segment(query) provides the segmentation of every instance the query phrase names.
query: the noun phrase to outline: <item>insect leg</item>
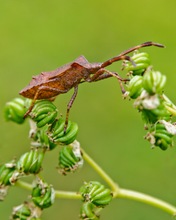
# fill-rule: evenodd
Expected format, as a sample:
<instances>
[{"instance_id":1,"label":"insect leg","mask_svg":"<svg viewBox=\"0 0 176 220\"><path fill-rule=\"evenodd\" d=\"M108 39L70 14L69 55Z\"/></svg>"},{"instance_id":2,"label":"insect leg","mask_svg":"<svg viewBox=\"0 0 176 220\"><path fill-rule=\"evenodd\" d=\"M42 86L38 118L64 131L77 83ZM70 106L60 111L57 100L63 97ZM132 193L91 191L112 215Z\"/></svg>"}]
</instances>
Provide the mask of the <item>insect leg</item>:
<instances>
[{"instance_id":1,"label":"insect leg","mask_svg":"<svg viewBox=\"0 0 176 220\"><path fill-rule=\"evenodd\" d=\"M120 85L121 90L124 95L125 91L125 90L123 86L122 82L126 82L130 80L128 79L124 79L120 77L118 73L109 71L110 70L103 69L101 69L97 71L92 77L90 81L90 82L94 82L108 78L113 76L116 77Z\"/></svg>"},{"instance_id":2,"label":"insect leg","mask_svg":"<svg viewBox=\"0 0 176 220\"><path fill-rule=\"evenodd\" d=\"M52 97L47 97L49 98L47 99L52 98L56 95L61 94L59 93L64 93L68 91L62 91L56 88L54 88L47 86L42 86L40 87L39 87L35 94L35 95L29 108L27 112L25 113L24 118L26 118L32 110L35 104L36 100L40 99L42 98L39 98L41 93L44 92L49 91L53 93L51 94L56 94L54 95L50 96Z\"/></svg>"},{"instance_id":3,"label":"insect leg","mask_svg":"<svg viewBox=\"0 0 176 220\"><path fill-rule=\"evenodd\" d=\"M39 88L35 94L34 99L33 99L31 104L29 108L25 114L23 118L26 118L32 110L37 99L40 89Z\"/></svg>"},{"instance_id":4,"label":"insect leg","mask_svg":"<svg viewBox=\"0 0 176 220\"><path fill-rule=\"evenodd\" d=\"M87 80L87 81L92 82L98 81L104 79L114 76L115 77L120 81L129 81L129 79L124 79L120 77L118 73L109 71L109 70L102 68L96 72L92 77Z\"/></svg>"},{"instance_id":5,"label":"insect leg","mask_svg":"<svg viewBox=\"0 0 176 220\"><path fill-rule=\"evenodd\" d=\"M78 86L77 84L74 88L74 92L67 106L66 119L65 120L64 133L66 132L68 124L69 114L71 108L74 102L78 92Z\"/></svg>"}]
</instances>

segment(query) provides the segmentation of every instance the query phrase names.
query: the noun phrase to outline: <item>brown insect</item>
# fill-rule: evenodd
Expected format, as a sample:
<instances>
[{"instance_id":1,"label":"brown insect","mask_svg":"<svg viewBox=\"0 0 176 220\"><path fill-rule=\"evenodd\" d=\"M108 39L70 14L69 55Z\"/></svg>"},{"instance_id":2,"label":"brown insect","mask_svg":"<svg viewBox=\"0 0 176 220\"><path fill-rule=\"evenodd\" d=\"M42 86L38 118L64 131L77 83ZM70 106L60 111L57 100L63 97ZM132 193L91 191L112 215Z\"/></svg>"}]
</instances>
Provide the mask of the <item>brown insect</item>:
<instances>
[{"instance_id":1,"label":"brown insect","mask_svg":"<svg viewBox=\"0 0 176 220\"><path fill-rule=\"evenodd\" d=\"M104 68L115 62L121 60L128 60L134 63L129 56L126 56L126 54L143 47L151 46L164 47L163 45L157 43L151 42L146 42L139 45L131 48L119 54L119 55L101 63L89 63L84 56L79 56L76 60L58 68L55 70L48 72L43 72L38 75L33 77L29 85L20 91L20 96L21 95L27 98L33 99L32 103L29 109L26 113L24 117L26 117L31 111L34 106L36 100L45 99L49 99L54 97L60 94L67 93L70 89L74 88L74 92L67 106L66 118L65 125L65 132L67 127L69 114L70 109L77 95L78 89L78 84L85 82L93 82L108 78L113 76L117 78L121 85L121 81L126 81L129 79L122 79L116 72L112 72Z\"/></svg>"}]
</instances>

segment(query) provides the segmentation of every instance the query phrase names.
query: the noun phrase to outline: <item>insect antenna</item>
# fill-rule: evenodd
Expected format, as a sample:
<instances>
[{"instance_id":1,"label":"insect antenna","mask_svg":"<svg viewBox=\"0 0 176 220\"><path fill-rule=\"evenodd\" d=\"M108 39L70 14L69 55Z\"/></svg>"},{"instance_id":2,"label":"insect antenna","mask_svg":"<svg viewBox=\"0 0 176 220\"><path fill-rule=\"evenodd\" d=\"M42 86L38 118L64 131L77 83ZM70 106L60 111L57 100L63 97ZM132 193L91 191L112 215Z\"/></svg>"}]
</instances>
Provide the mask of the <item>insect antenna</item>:
<instances>
[{"instance_id":1,"label":"insect antenna","mask_svg":"<svg viewBox=\"0 0 176 220\"><path fill-rule=\"evenodd\" d=\"M102 63L101 67L103 68L110 65L115 62L119 61L120 60L129 60L135 67L135 64L128 55L127 57L126 54L127 54L134 51L135 50L137 50L143 47L154 46L161 47L159 48L164 48L164 45L150 41L149 41L133 47L127 50L126 50L118 55L118 56L112 58Z\"/></svg>"}]
</instances>

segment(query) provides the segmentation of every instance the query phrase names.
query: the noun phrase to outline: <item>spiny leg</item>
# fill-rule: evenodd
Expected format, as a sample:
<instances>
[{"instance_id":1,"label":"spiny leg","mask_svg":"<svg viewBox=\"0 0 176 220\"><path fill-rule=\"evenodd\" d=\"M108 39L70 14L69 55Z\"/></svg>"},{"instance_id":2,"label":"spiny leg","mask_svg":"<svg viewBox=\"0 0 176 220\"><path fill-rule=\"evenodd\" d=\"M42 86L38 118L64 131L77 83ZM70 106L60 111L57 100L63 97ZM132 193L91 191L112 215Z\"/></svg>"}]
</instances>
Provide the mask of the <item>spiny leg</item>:
<instances>
[{"instance_id":1,"label":"spiny leg","mask_svg":"<svg viewBox=\"0 0 176 220\"><path fill-rule=\"evenodd\" d=\"M25 114L24 117L25 118L29 115L33 108L35 104L35 103L39 98L41 92L44 91L44 92L48 91L59 94L59 93L63 93L67 91L60 91L59 89L50 87L48 86L42 86L40 87L39 87L35 94L35 95L29 108ZM51 98L55 96L54 94Z\"/></svg>"},{"instance_id":2,"label":"spiny leg","mask_svg":"<svg viewBox=\"0 0 176 220\"><path fill-rule=\"evenodd\" d=\"M68 124L69 114L71 108L74 102L78 92L78 86L77 84L74 88L74 92L67 106L66 119L65 120L64 133L66 133L67 128Z\"/></svg>"},{"instance_id":3,"label":"spiny leg","mask_svg":"<svg viewBox=\"0 0 176 220\"><path fill-rule=\"evenodd\" d=\"M128 79L124 79L120 77L118 73L114 72L112 72L108 70L105 69L105 74L100 76L98 79L99 80L104 79L106 75L106 78L110 77L107 75L110 75L116 77L119 83L122 93L123 94L126 92L123 86L122 82L126 82L130 80Z\"/></svg>"},{"instance_id":4,"label":"spiny leg","mask_svg":"<svg viewBox=\"0 0 176 220\"><path fill-rule=\"evenodd\" d=\"M120 77L118 73L109 71L109 70L102 68L100 69L95 73L94 74L94 75L90 77L87 81L92 82L98 81L103 79L108 78L113 76L117 78L118 80L123 81L129 81L126 79L124 79Z\"/></svg>"},{"instance_id":5,"label":"spiny leg","mask_svg":"<svg viewBox=\"0 0 176 220\"><path fill-rule=\"evenodd\" d=\"M126 50L118 55L118 56L112 58L102 63L101 67L105 67L111 65L111 64L120 60L128 60L132 62L134 62L129 58L131 57L125 55L135 50L142 48L142 47L155 46L162 48L164 47L164 45L157 43L149 41L133 47L127 50Z\"/></svg>"},{"instance_id":6,"label":"spiny leg","mask_svg":"<svg viewBox=\"0 0 176 220\"><path fill-rule=\"evenodd\" d=\"M34 99L33 99L31 104L29 108L25 114L23 118L25 118L29 115L32 110L34 106L40 91L41 90L37 90L37 92L35 94Z\"/></svg>"},{"instance_id":7,"label":"spiny leg","mask_svg":"<svg viewBox=\"0 0 176 220\"><path fill-rule=\"evenodd\" d=\"M108 78L114 76L112 77L116 77L120 85L121 90L124 95L125 91L125 90L123 86L122 82L126 82L130 80L128 79L124 79L120 77L118 73L114 72L112 72L108 70L101 68L103 69L98 70L89 80L89 82L94 82Z\"/></svg>"}]
</instances>

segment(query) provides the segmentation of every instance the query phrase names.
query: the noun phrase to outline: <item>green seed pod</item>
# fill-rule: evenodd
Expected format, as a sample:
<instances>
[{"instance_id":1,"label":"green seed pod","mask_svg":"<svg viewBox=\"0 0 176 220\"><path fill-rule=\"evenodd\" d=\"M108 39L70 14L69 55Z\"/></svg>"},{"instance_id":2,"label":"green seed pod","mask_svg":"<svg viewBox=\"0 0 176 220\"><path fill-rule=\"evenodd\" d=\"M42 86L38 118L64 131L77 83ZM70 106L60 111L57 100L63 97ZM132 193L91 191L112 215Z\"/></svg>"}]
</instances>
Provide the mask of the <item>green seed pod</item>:
<instances>
[{"instance_id":1,"label":"green seed pod","mask_svg":"<svg viewBox=\"0 0 176 220\"><path fill-rule=\"evenodd\" d=\"M37 208L31 203L28 203L26 202L22 204L13 208L13 210L12 214L11 219L16 220L40 220L39 217L41 215L41 211Z\"/></svg>"},{"instance_id":2,"label":"green seed pod","mask_svg":"<svg viewBox=\"0 0 176 220\"><path fill-rule=\"evenodd\" d=\"M54 202L55 198L55 193L54 189L50 184L49 186L46 182L45 184L41 179L40 182L39 180L33 189L32 192L32 200L36 206L40 207L42 209L50 207Z\"/></svg>"},{"instance_id":3,"label":"green seed pod","mask_svg":"<svg viewBox=\"0 0 176 220\"><path fill-rule=\"evenodd\" d=\"M127 88L128 88L129 94L129 95L132 99L136 99L141 93L143 89L143 77L138 75L137 75L133 77L130 81Z\"/></svg>"},{"instance_id":4,"label":"green seed pod","mask_svg":"<svg viewBox=\"0 0 176 220\"><path fill-rule=\"evenodd\" d=\"M12 181L11 180L11 179L13 175L16 168L16 164L12 161L12 162L4 164L0 166L0 186L5 186L13 184L15 181L16 180Z\"/></svg>"},{"instance_id":5,"label":"green seed pod","mask_svg":"<svg viewBox=\"0 0 176 220\"><path fill-rule=\"evenodd\" d=\"M36 102L33 109L32 110L30 114L31 118L36 122L38 128L40 128L48 124L52 124L56 118L58 113L58 111L55 105L51 102L47 100L40 100Z\"/></svg>"},{"instance_id":6,"label":"green seed pod","mask_svg":"<svg viewBox=\"0 0 176 220\"><path fill-rule=\"evenodd\" d=\"M13 212L12 219L15 219L20 220L18 219L22 220L26 220L29 219L30 215L31 217L31 212L30 208L26 205L23 204L19 206L14 208Z\"/></svg>"},{"instance_id":7,"label":"green seed pod","mask_svg":"<svg viewBox=\"0 0 176 220\"><path fill-rule=\"evenodd\" d=\"M77 145L72 144L74 145L69 145L62 147L59 153L59 166L62 173L66 175L66 173L71 172L73 172L80 168L83 164L83 160L81 154L79 146L76 144Z\"/></svg>"},{"instance_id":8,"label":"green seed pod","mask_svg":"<svg viewBox=\"0 0 176 220\"><path fill-rule=\"evenodd\" d=\"M21 156L17 163L17 167L16 165L17 170L21 173L30 174L36 174L40 172L43 159L44 155L44 152L39 152L38 150L34 149L35 150L31 150L31 151L26 153Z\"/></svg>"},{"instance_id":9,"label":"green seed pod","mask_svg":"<svg viewBox=\"0 0 176 220\"><path fill-rule=\"evenodd\" d=\"M82 219L86 220L90 219L88 220L97 220L99 219L98 215L96 215L94 210L96 209L95 205L93 205L93 204L89 202L85 202L85 204L84 202L81 208L80 215L81 220Z\"/></svg>"},{"instance_id":10,"label":"green seed pod","mask_svg":"<svg viewBox=\"0 0 176 220\"><path fill-rule=\"evenodd\" d=\"M83 198L83 201L86 202L90 202L94 204L95 206L99 207L103 207L109 204L112 199L112 194L111 190L107 188L103 185L101 183L94 181L90 181L92 182L85 183L85 185L81 187L80 192Z\"/></svg>"},{"instance_id":11,"label":"green seed pod","mask_svg":"<svg viewBox=\"0 0 176 220\"><path fill-rule=\"evenodd\" d=\"M50 132L51 132L50 137L52 142L57 143L57 144L62 143L67 145L71 143L76 139L78 131L78 125L76 123L69 121L68 124L66 132L64 132L65 120L64 121L61 117L59 120L57 120L52 124Z\"/></svg>"},{"instance_id":12,"label":"green seed pod","mask_svg":"<svg viewBox=\"0 0 176 220\"><path fill-rule=\"evenodd\" d=\"M149 66L150 65L150 61L149 54L147 53L141 52L143 53L135 53L131 58L135 64L136 65L132 65L134 64L128 61L125 61L124 64L124 69L131 73L133 74L131 75L142 75Z\"/></svg>"},{"instance_id":13,"label":"green seed pod","mask_svg":"<svg viewBox=\"0 0 176 220\"><path fill-rule=\"evenodd\" d=\"M166 76L162 74L158 71L154 71L154 70L149 69L144 73L143 80L143 86L146 91L150 94L160 93L162 92L166 82Z\"/></svg>"},{"instance_id":14,"label":"green seed pod","mask_svg":"<svg viewBox=\"0 0 176 220\"><path fill-rule=\"evenodd\" d=\"M157 123L149 129L149 131L146 136L145 138L154 146L159 147L163 150L165 150L169 147L173 145L173 137L174 135L167 131L167 130L164 124L162 124L158 122L159 123Z\"/></svg>"},{"instance_id":15,"label":"green seed pod","mask_svg":"<svg viewBox=\"0 0 176 220\"><path fill-rule=\"evenodd\" d=\"M11 121L15 122L19 124L22 124L23 123L25 119L24 118L24 114L26 113L25 102L23 99L19 98L16 98L11 101L7 103L6 104L5 108L4 109L4 114L5 118L7 121Z\"/></svg>"},{"instance_id":16,"label":"green seed pod","mask_svg":"<svg viewBox=\"0 0 176 220\"><path fill-rule=\"evenodd\" d=\"M144 109L141 111L143 120L148 124L148 123L152 123L152 124L156 122L161 119L169 120L170 118L170 114L164 106L159 106L158 108L150 110L146 109Z\"/></svg>"},{"instance_id":17,"label":"green seed pod","mask_svg":"<svg viewBox=\"0 0 176 220\"><path fill-rule=\"evenodd\" d=\"M53 149L57 146L57 144L53 143L49 137L48 136L48 132L49 134L48 130L48 128L49 130L48 125L46 125L36 131L36 133L32 135L32 140L33 138L34 142L32 142L32 146L36 147L45 148L48 150L52 150Z\"/></svg>"},{"instance_id":18,"label":"green seed pod","mask_svg":"<svg viewBox=\"0 0 176 220\"><path fill-rule=\"evenodd\" d=\"M146 124L151 123L153 124L162 119L169 120L170 118L171 113L169 112L165 106L162 96L158 95L159 94L151 95L144 90L140 96L140 97L137 98L134 104L137 109L142 113L142 117Z\"/></svg>"}]
</instances>

